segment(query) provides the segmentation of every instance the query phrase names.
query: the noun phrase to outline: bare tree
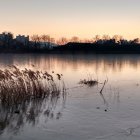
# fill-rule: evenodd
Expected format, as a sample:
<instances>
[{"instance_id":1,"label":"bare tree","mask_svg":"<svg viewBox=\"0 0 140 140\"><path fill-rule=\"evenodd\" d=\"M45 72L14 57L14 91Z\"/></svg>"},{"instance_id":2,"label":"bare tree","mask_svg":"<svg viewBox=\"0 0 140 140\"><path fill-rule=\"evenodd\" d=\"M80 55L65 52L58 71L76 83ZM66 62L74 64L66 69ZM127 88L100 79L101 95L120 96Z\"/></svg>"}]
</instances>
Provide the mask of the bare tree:
<instances>
[{"instance_id":1,"label":"bare tree","mask_svg":"<svg viewBox=\"0 0 140 140\"><path fill-rule=\"evenodd\" d=\"M114 39L116 43L121 42L119 41L123 40L123 37L120 35L114 35L112 39Z\"/></svg>"},{"instance_id":2,"label":"bare tree","mask_svg":"<svg viewBox=\"0 0 140 140\"><path fill-rule=\"evenodd\" d=\"M68 43L68 39L64 37L60 38L57 42L57 44L62 45L64 45Z\"/></svg>"},{"instance_id":3,"label":"bare tree","mask_svg":"<svg viewBox=\"0 0 140 140\"><path fill-rule=\"evenodd\" d=\"M38 35L33 35L32 37L31 35L31 40L35 42L35 43L39 43L41 41L41 37Z\"/></svg>"},{"instance_id":4,"label":"bare tree","mask_svg":"<svg viewBox=\"0 0 140 140\"><path fill-rule=\"evenodd\" d=\"M108 35L103 35L102 39L105 40L110 40L110 36Z\"/></svg>"},{"instance_id":5,"label":"bare tree","mask_svg":"<svg viewBox=\"0 0 140 140\"><path fill-rule=\"evenodd\" d=\"M45 42L47 41L46 35L42 35L41 38L42 41Z\"/></svg>"},{"instance_id":6,"label":"bare tree","mask_svg":"<svg viewBox=\"0 0 140 140\"><path fill-rule=\"evenodd\" d=\"M79 42L79 38L77 36L73 36L70 41L75 43L78 42Z\"/></svg>"},{"instance_id":7,"label":"bare tree","mask_svg":"<svg viewBox=\"0 0 140 140\"><path fill-rule=\"evenodd\" d=\"M134 44L138 44L140 41L140 39L138 38L137 38L132 41Z\"/></svg>"},{"instance_id":8,"label":"bare tree","mask_svg":"<svg viewBox=\"0 0 140 140\"><path fill-rule=\"evenodd\" d=\"M96 35L94 39L95 41L95 42L100 40L100 36L98 35Z\"/></svg>"},{"instance_id":9,"label":"bare tree","mask_svg":"<svg viewBox=\"0 0 140 140\"><path fill-rule=\"evenodd\" d=\"M52 38L51 36L50 41L51 43L55 43L55 38Z\"/></svg>"}]
</instances>

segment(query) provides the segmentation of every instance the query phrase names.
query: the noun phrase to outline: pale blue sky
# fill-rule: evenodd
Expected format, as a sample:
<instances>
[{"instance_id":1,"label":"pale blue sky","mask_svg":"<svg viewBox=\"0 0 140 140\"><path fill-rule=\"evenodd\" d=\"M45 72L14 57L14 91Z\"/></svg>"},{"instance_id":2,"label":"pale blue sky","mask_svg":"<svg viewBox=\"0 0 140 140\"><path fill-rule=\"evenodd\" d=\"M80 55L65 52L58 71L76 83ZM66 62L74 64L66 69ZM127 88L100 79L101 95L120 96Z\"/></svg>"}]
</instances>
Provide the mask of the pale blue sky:
<instances>
[{"instance_id":1,"label":"pale blue sky","mask_svg":"<svg viewBox=\"0 0 140 140\"><path fill-rule=\"evenodd\" d=\"M23 34L49 34L57 38L63 36L72 37L70 36L76 35L82 38L86 38L91 37L97 34L103 35L104 34L111 34L109 35L118 34L122 35L128 38L140 37L140 0L0 0L0 31L10 31L16 34L20 33Z\"/></svg>"}]
</instances>

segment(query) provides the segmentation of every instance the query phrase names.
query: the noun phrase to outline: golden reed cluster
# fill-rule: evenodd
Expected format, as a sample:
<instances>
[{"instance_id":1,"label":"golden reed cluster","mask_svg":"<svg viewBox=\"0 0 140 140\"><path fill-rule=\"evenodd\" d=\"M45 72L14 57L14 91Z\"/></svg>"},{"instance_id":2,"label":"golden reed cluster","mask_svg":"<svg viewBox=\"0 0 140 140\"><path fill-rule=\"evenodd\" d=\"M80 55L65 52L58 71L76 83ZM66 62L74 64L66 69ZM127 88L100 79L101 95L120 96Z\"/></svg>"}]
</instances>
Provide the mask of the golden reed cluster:
<instances>
[{"instance_id":1,"label":"golden reed cluster","mask_svg":"<svg viewBox=\"0 0 140 140\"><path fill-rule=\"evenodd\" d=\"M1 104L7 105L9 106L10 105L19 104L28 100L39 98L48 98L59 97L60 95L60 94L65 92L65 85L63 80L62 79L62 75L58 74L54 74L54 72L53 71L52 75L45 71L45 72L40 71L36 70L36 71L29 69L26 68L22 70L15 66L9 66L9 68L2 70L0 70L0 100Z\"/></svg>"}]
</instances>

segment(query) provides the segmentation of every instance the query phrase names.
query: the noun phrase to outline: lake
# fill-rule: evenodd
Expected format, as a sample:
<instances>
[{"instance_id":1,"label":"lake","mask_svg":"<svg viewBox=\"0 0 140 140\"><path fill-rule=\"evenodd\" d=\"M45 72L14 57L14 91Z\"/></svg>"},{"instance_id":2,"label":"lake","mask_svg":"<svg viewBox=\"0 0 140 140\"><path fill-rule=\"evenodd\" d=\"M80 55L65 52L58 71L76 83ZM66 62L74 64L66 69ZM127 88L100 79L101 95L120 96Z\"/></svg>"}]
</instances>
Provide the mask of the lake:
<instances>
[{"instance_id":1,"label":"lake","mask_svg":"<svg viewBox=\"0 0 140 140\"><path fill-rule=\"evenodd\" d=\"M0 54L0 66L2 70L10 65L15 65L22 69L27 68L43 71L45 71L63 74L63 78L67 89L67 93L64 101L61 97L57 103L53 104L48 100L29 103L28 106L32 106L35 111L34 116L27 117L27 112L23 114L10 113L9 109L7 108L0 107L0 140L47 140L92 140L96 139L111 140L140 140L140 55L88 55L84 54L66 55L56 55L34 54ZM91 87L79 84L80 81L85 79L92 79L98 81L99 83ZM51 113L45 112L44 111L46 107L51 108ZM103 88L103 84L106 79L107 82ZM100 93L102 87L103 89L102 93Z\"/></svg>"}]
</instances>

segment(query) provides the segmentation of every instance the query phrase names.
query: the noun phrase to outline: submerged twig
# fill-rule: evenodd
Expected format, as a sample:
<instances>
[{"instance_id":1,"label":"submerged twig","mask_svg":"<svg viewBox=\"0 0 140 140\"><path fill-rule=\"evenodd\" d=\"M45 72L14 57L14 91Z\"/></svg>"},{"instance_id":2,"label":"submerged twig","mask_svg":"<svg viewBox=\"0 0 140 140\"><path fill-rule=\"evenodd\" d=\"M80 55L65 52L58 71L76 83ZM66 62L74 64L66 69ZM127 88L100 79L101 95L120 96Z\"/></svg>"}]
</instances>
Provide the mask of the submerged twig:
<instances>
[{"instance_id":1,"label":"submerged twig","mask_svg":"<svg viewBox=\"0 0 140 140\"><path fill-rule=\"evenodd\" d=\"M107 82L107 80L105 80L102 88L100 91L100 94L102 94L104 88Z\"/></svg>"},{"instance_id":2,"label":"submerged twig","mask_svg":"<svg viewBox=\"0 0 140 140\"><path fill-rule=\"evenodd\" d=\"M103 92L103 90L105 86L108 81L108 77L107 80L105 80L102 87L100 91L100 96L101 96L103 100L105 105L106 105L106 109L103 111L107 112L108 110L108 103L105 98L102 92Z\"/></svg>"}]
</instances>

